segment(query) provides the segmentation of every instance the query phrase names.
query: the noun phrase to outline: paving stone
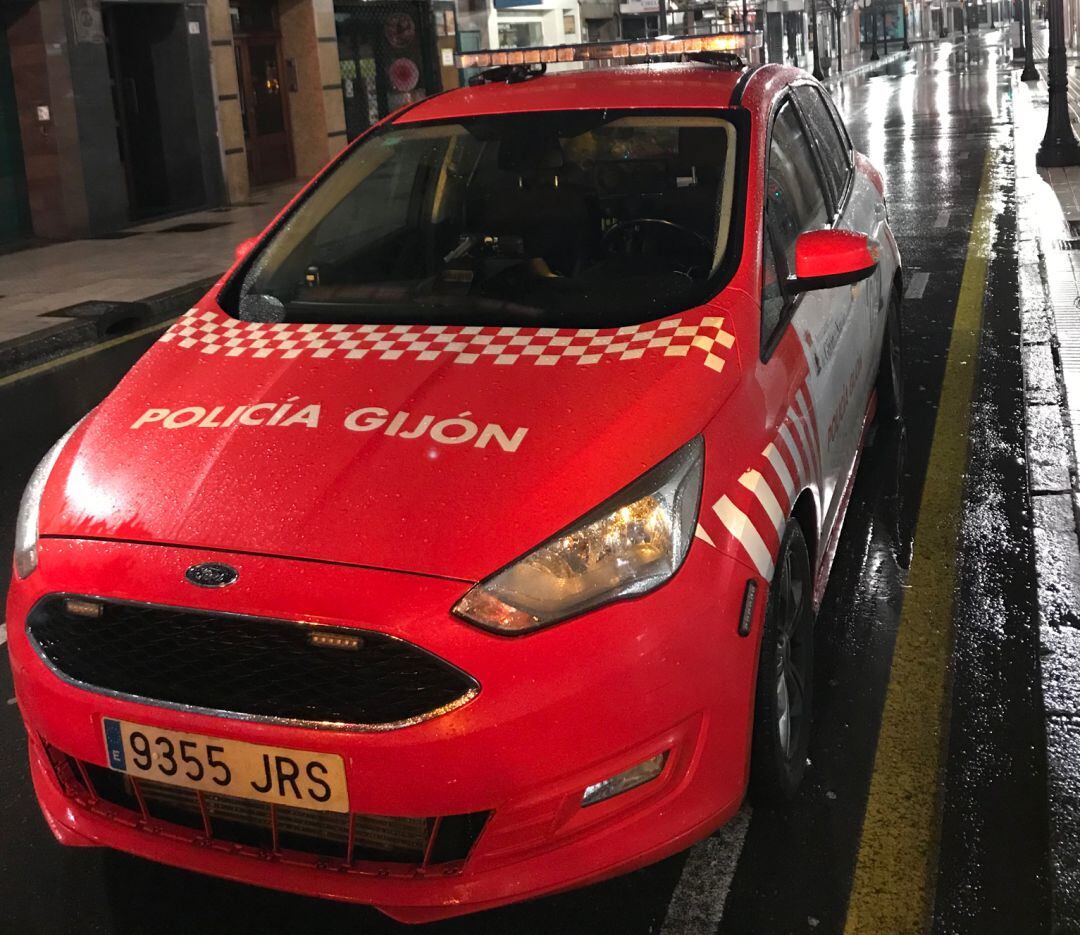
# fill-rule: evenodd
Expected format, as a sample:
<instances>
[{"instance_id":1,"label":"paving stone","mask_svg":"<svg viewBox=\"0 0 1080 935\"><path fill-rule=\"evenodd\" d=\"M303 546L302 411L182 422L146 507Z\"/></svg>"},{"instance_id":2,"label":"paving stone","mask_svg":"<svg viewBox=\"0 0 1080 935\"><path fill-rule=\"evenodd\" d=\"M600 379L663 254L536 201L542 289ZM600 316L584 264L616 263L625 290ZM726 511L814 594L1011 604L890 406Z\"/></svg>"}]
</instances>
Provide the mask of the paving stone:
<instances>
[{"instance_id":1,"label":"paving stone","mask_svg":"<svg viewBox=\"0 0 1080 935\"><path fill-rule=\"evenodd\" d=\"M1071 453L1062 418L1060 407L1056 404L1044 405L1029 405L1027 413L1027 448L1029 481L1032 492L1071 491Z\"/></svg>"},{"instance_id":2,"label":"paving stone","mask_svg":"<svg viewBox=\"0 0 1080 935\"><path fill-rule=\"evenodd\" d=\"M1029 405L1048 404L1057 404L1060 394L1050 344L1030 344L1023 347L1023 363L1026 399Z\"/></svg>"},{"instance_id":3,"label":"paving stone","mask_svg":"<svg viewBox=\"0 0 1080 935\"><path fill-rule=\"evenodd\" d=\"M1077 538L1072 496L1068 493L1058 494L1037 494L1032 496L1035 553L1038 572L1038 597L1041 623L1050 626L1080 626L1080 543Z\"/></svg>"}]
</instances>

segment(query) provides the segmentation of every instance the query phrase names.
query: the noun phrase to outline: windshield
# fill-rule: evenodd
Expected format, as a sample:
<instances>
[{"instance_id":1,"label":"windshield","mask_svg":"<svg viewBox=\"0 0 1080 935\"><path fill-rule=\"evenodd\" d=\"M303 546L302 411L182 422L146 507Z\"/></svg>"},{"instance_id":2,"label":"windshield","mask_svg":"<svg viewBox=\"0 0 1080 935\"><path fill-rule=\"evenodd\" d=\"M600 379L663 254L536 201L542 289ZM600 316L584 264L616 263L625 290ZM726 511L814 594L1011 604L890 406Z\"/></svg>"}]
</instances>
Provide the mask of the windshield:
<instances>
[{"instance_id":1,"label":"windshield","mask_svg":"<svg viewBox=\"0 0 1080 935\"><path fill-rule=\"evenodd\" d=\"M735 127L718 116L577 111L506 115L388 128L360 144L316 187L256 257L242 283L233 313L246 320L302 322L612 327L666 315L710 299L710 285L728 250L735 163Z\"/></svg>"}]
</instances>

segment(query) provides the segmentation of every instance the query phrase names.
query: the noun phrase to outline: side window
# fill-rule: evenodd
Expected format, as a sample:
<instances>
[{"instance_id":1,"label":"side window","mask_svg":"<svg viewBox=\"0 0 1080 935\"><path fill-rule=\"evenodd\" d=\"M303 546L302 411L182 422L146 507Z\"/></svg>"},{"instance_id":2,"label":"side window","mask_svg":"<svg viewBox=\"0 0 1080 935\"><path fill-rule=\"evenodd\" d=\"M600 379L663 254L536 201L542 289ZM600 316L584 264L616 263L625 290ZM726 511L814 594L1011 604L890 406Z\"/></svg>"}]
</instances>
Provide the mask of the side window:
<instances>
[{"instance_id":1,"label":"side window","mask_svg":"<svg viewBox=\"0 0 1080 935\"><path fill-rule=\"evenodd\" d=\"M848 143L836 124L833 113L819 88L809 85L803 85L794 90L804 117L819 150L827 178L832 189L834 205L838 205L846 189L850 173L850 155Z\"/></svg>"},{"instance_id":2,"label":"side window","mask_svg":"<svg viewBox=\"0 0 1080 935\"><path fill-rule=\"evenodd\" d=\"M782 105L773 124L770 146L766 194L766 224L773 232L782 274L794 272L795 244L798 233L828 227L829 221L825 193L818 175L811 147L793 103L789 100Z\"/></svg>"}]
</instances>

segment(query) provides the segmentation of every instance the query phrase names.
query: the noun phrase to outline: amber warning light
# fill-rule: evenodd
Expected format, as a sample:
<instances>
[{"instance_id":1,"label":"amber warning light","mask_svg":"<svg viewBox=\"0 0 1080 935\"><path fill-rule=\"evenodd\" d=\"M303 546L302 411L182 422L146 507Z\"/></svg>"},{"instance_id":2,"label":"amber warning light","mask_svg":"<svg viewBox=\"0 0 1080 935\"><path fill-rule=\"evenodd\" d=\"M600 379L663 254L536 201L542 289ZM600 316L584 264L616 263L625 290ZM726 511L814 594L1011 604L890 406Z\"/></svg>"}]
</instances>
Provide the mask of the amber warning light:
<instances>
[{"instance_id":1,"label":"amber warning light","mask_svg":"<svg viewBox=\"0 0 1080 935\"><path fill-rule=\"evenodd\" d=\"M743 52L754 39L751 35L727 33L684 37L666 37L644 40L589 43L516 49L486 50L456 54L455 59L458 68L506 66L537 64L608 61L725 52L734 53Z\"/></svg>"}]
</instances>

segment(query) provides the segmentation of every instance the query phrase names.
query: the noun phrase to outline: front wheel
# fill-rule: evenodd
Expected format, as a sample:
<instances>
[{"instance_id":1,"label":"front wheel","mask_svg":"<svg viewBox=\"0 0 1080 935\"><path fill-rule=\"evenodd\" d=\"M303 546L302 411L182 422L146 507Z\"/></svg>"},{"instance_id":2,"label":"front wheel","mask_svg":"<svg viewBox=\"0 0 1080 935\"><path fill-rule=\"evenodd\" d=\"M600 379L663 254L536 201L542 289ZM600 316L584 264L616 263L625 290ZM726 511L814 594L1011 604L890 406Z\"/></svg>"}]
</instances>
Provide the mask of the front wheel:
<instances>
[{"instance_id":1,"label":"front wheel","mask_svg":"<svg viewBox=\"0 0 1080 935\"><path fill-rule=\"evenodd\" d=\"M798 521L790 520L783 536L765 610L756 692L749 795L754 805L779 805L790 801L796 793L805 773L812 709L813 653L812 577L807 545Z\"/></svg>"}]
</instances>

